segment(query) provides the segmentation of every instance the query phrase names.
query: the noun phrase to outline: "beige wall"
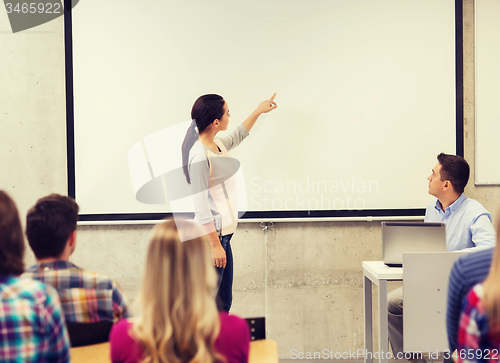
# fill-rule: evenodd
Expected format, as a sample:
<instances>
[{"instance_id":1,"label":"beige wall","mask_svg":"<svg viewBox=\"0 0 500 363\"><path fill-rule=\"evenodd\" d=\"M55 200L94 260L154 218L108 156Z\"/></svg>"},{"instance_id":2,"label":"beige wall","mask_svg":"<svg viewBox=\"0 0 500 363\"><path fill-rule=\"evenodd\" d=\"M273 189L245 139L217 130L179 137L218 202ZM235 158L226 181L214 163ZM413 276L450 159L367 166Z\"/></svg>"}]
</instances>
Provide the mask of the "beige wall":
<instances>
[{"instance_id":1,"label":"beige wall","mask_svg":"<svg viewBox=\"0 0 500 363\"><path fill-rule=\"evenodd\" d=\"M465 159L469 162L471 169L470 183L466 188L466 194L470 197L479 200L492 214L494 219L498 218L500 203L500 186L474 186L474 169L475 163L474 158L475 142L474 138L475 132L475 127L474 123L475 117L475 81L474 72L475 68L474 59L474 0L464 0L463 4L464 18L463 22L464 28L464 131Z\"/></svg>"},{"instance_id":2,"label":"beige wall","mask_svg":"<svg viewBox=\"0 0 500 363\"><path fill-rule=\"evenodd\" d=\"M242 223L232 242L235 257L234 312L246 317L267 315L268 337L278 341L280 358L289 358L291 349L302 351L319 351L326 349L340 352L363 348L363 301L361 261L366 260L379 260L381 256L380 230L379 222L313 222L309 223L276 223L265 231L256 223ZM40 197L53 192L66 193L66 150L63 21L59 19L16 35L11 33L5 14L0 14L0 84L2 91L0 102L0 152L3 168L0 174L0 188L8 191L16 200L23 219L28 208ZM78 245L72 261L82 267L110 274L123 286L129 298L133 299L140 285L149 225L115 225L111 226L79 226L78 231ZM464 0L465 156L474 171L474 47L473 0ZM469 196L477 199L496 216L500 203L500 190L499 186L475 187L472 182L465 191ZM30 253L27 257L27 264L33 262Z\"/></svg>"}]
</instances>

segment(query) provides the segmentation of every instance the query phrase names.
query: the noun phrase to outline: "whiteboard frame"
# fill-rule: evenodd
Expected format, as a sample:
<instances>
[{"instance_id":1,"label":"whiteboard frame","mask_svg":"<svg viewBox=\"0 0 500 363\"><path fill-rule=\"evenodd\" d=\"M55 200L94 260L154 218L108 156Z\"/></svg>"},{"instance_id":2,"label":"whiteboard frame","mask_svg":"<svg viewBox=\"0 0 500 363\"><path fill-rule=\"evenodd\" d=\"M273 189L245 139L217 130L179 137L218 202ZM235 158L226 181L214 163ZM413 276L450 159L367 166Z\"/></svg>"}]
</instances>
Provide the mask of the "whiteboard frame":
<instances>
[{"instance_id":1,"label":"whiteboard frame","mask_svg":"<svg viewBox=\"0 0 500 363\"><path fill-rule=\"evenodd\" d=\"M260 221L304 222L309 221L361 221L403 219L421 219L425 214L425 208L417 208L413 209L381 209L351 210L271 211L247 212L242 216L241 221L255 222ZM66 110L67 150L68 195L75 199L76 191L75 168L74 109L73 86L73 70L72 19L71 0L64 0L65 7L64 20L65 24L66 82ZM463 101L464 97L463 88L463 12L461 0L455 0L455 59L456 111L456 155L464 156L464 137L463 120L464 110ZM80 224L96 225L101 224L147 224L167 218L172 217L172 213L132 213L128 214L79 214Z\"/></svg>"}]
</instances>

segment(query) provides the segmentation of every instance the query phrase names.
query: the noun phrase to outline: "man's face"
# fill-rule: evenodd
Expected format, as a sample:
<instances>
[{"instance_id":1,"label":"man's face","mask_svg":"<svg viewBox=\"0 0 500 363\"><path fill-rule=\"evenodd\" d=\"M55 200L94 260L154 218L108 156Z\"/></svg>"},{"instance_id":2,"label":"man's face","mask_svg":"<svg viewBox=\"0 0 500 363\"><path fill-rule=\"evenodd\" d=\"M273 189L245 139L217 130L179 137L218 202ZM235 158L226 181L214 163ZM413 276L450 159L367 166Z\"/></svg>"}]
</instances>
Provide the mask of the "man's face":
<instances>
[{"instance_id":1,"label":"man's face","mask_svg":"<svg viewBox=\"0 0 500 363\"><path fill-rule=\"evenodd\" d=\"M433 169L431 175L427 178L429 181L429 186L428 191L429 193L437 198L442 195L444 184L445 186L446 181L442 181L441 178L440 172L441 168L441 164L437 163Z\"/></svg>"}]
</instances>

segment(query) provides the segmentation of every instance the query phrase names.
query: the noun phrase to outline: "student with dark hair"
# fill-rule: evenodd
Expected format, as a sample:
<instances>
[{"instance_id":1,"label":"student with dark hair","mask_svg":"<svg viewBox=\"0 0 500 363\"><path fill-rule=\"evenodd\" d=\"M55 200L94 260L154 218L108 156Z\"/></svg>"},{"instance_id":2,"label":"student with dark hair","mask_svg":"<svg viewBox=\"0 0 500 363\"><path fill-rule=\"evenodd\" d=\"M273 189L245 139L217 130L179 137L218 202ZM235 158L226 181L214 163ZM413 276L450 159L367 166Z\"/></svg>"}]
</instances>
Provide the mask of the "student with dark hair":
<instances>
[{"instance_id":1,"label":"student with dark hair","mask_svg":"<svg viewBox=\"0 0 500 363\"><path fill-rule=\"evenodd\" d=\"M118 284L105 275L84 270L69 262L70 256L74 252L76 244L76 228L79 208L75 201L69 197L53 194L38 200L35 206L28 211L26 229L28 240L37 260L36 264L31 267L22 275L53 285L59 293L67 322L86 323L104 321L114 321L130 315L126 298Z\"/></svg>"},{"instance_id":2,"label":"student with dark hair","mask_svg":"<svg viewBox=\"0 0 500 363\"><path fill-rule=\"evenodd\" d=\"M219 290L217 296L222 310L229 311L232 303L233 262L230 241L232 236L236 229L238 216L237 193L235 177L231 175L232 164L229 157L228 151L239 145L247 136L260 115L274 110L277 106L274 100L275 94L268 100L261 102L253 113L229 135L219 138L215 138L218 132L226 130L228 126L230 117L228 105L220 95L208 94L200 97L194 103L191 113L192 123L187 132L182 147L183 169L187 182L192 185L195 215L195 219L204 226L211 248L213 263L217 267L220 278Z\"/></svg>"},{"instance_id":3,"label":"student with dark hair","mask_svg":"<svg viewBox=\"0 0 500 363\"><path fill-rule=\"evenodd\" d=\"M52 194L44 198L39 199L34 207L29 210L27 216L27 225L26 234L28 238L29 244L37 259L53 258L61 255L66 247L68 240L76 231L79 208L75 201L69 198L54 194Z\"/></svg>"},{"instance_id":4,"label":"student with dark hair","mask_svg":"<svg viewBox=\"0 0 500 363\"><path fill-rule=\"evenodd\" d=\"M61 307L57 292L50 286L31 279L18 277L24 271L23 258L25 248L21 225L17 209L13 201L5 192L0 190L0 336L0 362L70 362L69 340Z\"/></svg>"},{"instance_id":5,"label":"student with dark hair","mask_svg":"<svg viewBox=\"0 0 500 363\"><path fill-rule=\"evenodd\" d=\"M438 164L434 167L438 169L438 165L440 166L439 173L440 181L449 181L453 187L453 189L459 196L463 193L469 179L470 171L469 165L465 159L459 156L441 153L437 156ZM427 179L430 180L431 176L436 174L433 168L433 174Z\"/></svg>"},{"instance_id":6,"label":"student with dark hair","mask_svg":"<svg viewBox=\"0 0 500 363\"><path fill-rule=\"evenodd\" d=\"M431 174L428 178L429 186L428 192L436 198L427 205L425 217L425 222L431 222L446 223L447 251L455 251L467 249L473 251L495 247L496 241L495 232L492 225L490 213L477 201L466 197L463 193L468 182L470 171L467 161L460 156L441 153L437 157L438 162L434 167ZM403 351L403 291L401 287L388 293L388 309L389 339L395 354Z\"/></svg>"}]
</instances>

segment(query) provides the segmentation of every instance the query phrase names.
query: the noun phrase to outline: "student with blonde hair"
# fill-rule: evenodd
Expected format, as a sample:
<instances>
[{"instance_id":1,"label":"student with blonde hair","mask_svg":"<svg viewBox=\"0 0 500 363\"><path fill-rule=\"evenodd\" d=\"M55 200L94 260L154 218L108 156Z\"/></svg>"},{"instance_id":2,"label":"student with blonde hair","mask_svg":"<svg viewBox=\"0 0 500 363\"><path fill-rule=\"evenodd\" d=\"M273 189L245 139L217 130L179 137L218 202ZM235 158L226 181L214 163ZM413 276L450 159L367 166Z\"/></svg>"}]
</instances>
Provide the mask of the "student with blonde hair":
<instances>
[{"instance_id":1,"label":"student with blonde hair","mask_svg":"<svg viewBox=\"0 0 500 363\"><path fill-rule=\"evenodd\" d=\"M224 312L218 313L215 301L217 285L217 274L211 260L210 244L205 237L189 237L203 235L200 231L200 226L193 222L182 220L168 220L154 227L150 240L146 261L146 270L139 297L140 314L135 318L123 320L114 325L110 335L112 362L137 362L168 363L244 362L248 361L250 335L247 323L242 319Z\"/></svg>"},{"instance_id":2,"label":"student with blonde hair","mask_svg":"<svg viewBox=\"0 0 500 363\"><path fill-rule=\"evenodd\" d=\"M493 252L490 270L484 282L476 284L469 292L464 300L459 326L457 341L457 350L454 354L458 362L483 362L498 361L500 357L500 250L499 242L500 238L500 210L498 213L496 230L497 240L497 244Z\"/></svg>"}]
</instances>

